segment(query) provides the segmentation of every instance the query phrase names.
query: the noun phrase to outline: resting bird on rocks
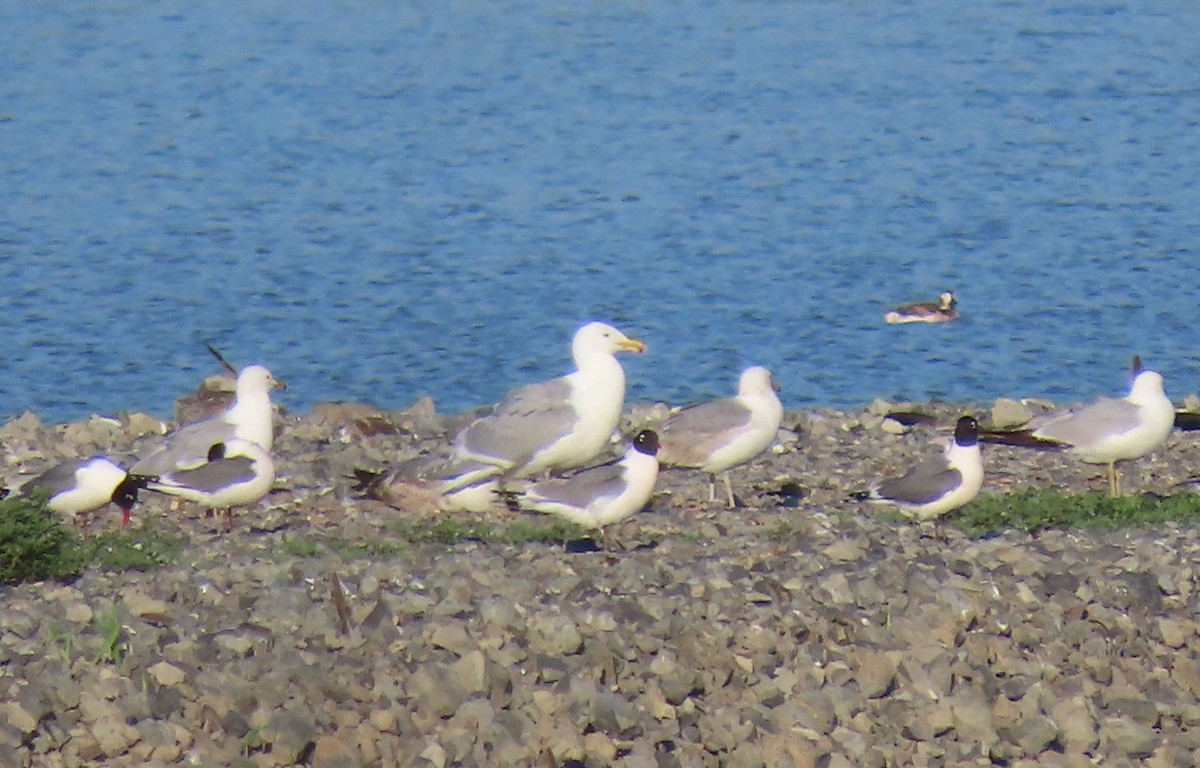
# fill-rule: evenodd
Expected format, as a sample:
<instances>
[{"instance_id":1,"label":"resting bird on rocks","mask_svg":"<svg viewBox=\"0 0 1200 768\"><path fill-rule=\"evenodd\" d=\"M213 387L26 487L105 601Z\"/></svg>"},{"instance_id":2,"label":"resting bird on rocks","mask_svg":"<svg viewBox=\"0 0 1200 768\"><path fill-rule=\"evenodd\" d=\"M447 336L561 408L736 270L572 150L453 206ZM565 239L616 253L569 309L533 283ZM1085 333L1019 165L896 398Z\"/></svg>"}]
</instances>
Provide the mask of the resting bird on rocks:
<instances>
[{"instance_id":1,"label":"resting bird on rocks","mask_svg":"<svg viewBox=\"0 0 1200 768\"><path fill-rule=\"evenodd\" d=\"M264 366L253 365L245 367L238 376L235 402L226 413L219 417L184 426L167 435L158 448L134 464L130 471L136 474L162 475L176 470L194 468L206 462L209 450L215 444L234 439L252 442L269 452L273 444L273 413L270 393L272 389L286 389L285 385L279 381Z\"/></svg>"},{"instance_id":2,"label":"resting bird on rocks","mask_svg":"<svg viewBox=\"0 0 1200 768\"><path fill-rule=\"evenodd\" d=\"M123 511L122 526L129 526L132 506L136 503L139 490L155 479L149 476L133 475L106 456L98 456L64 462L23 484L20 491L24 496L39 490L49 494L48 507L53 511L73 516L90 512L112 502Z\"/></svg>"},{"instance_id":3,"label":"resting bird on rocks","mask_svg":"<svg viewBox=\"0 0 1200 768\"><path fill-rule=\"evenodd\" d=\"M715 502L716 475L723 476L729 508L735 508L736 502L728 472L731 468L750 461L765 451L776 439L783 414L783 407L776 393L779 389L769 370L759 365L747 369L740 375L738 393L735 397L711 401L683 409L657 427L660 443L658 459L661 466L696 468L710 474L709 502Z\"/></svg>"},{"instance_id":4,"label":"resting bird on rocks","mask_svg":"<svg viewBox=\"0 0 1200 768\"><path fill-rule=\"evenodd\" d=\"M571 476L534 481L520 481L511 489L502 493L510 502L523 509L557 515L582 527L604 531L605 527L629 517L645 507L653 494L659 467L656 455L659 446L658 437L652 430L642 430L635 437L623 457L616 461L582 470Z\"/></svg>"},{"instance_id":5,"label":"resting bird on rocks","mask_svg":"<svg viewBox=\"0 0 1200 768\"><path fill-rule=\"evenodd\" d=\"M402 463L390 470L379 472L361 469L354 470L358 491L399 509L418 512L483 512L496 507L497 480L488 478L497 473L496 466L473 462L462 463L436 456L422 456ZM464 484L463 480L466 475L479 475L485 478L470 484Z\"/></svg>"},{"instance_id":6,"label":"resting bird on rocks","mask_svg":"<svg viewBox=\"0 0 1200 768\"><path fill-rule=\"evenodd\" d=\"M146 487L150 490L194 501L209 509L225 511L227 531L232 529L232 508L253 503L264 497L271 490L275 477L275 465L270 455L259 445L250 441L234 438L211 446L204 462L191 468L179 469L163 474L156 480L147 483Z\"/></svg>"},{"instance_id":7,"label":"resting bird on rocks","mask_svg":"<svg viewBox=\"0 0 1200 768\"><path fill-rule=\"evenodd\" d=\"M957 422L954 436L943 454L931 457L917 464L902 476L881 481L867 491L855 495L859 500L896 505L907 516L921 520L937 518L966 504L975 498L982 486L983 470L978 439L978 425L973 417L963 416Z\"/></svg>"},{"instance_id":8,"label":"resting bird on rocks","mask_svg":"<svg viewBox=\"0 0 1200 768\"><path fill-rule=\"evenodd\" d=\"M539 473L580 467L593 459L607 446L620 418L625 395L625 375L614 354L624 351L640 354L646 349L644 344L603 323L591 322L576 331L572 344L572 355L576 368L573 373L549 381L527 385L512 391L486 414L472 421L459 431L454 441L454 459L462 463L472 462L494 466L508 477L528 477ZM470 485L484 478L474 475L460 484Z\"/></svg>"},{"instance_id":9,"label":"resting bird on rocks","mask_svg":"<svg viewBox=\"0 0 1200 768\"><path fill-rule=\"evenodd\" d=\"M986 442L1034 448L1063 450L1086 463L1107 465L1110 497L1121 496L1120 476L1116 466L1117 461L1139 458L1155 450L1163 444L1174 427L1176 416L1174 406L1164 392L1162 376L1156 372L1144 369L1140 357L1135 356L1132 363L1133 381L1128 395L1122 398L1101 398L1086 406L1041 417L1022 430L986 432L980 436Z\"/></svg>"}]
</instances>

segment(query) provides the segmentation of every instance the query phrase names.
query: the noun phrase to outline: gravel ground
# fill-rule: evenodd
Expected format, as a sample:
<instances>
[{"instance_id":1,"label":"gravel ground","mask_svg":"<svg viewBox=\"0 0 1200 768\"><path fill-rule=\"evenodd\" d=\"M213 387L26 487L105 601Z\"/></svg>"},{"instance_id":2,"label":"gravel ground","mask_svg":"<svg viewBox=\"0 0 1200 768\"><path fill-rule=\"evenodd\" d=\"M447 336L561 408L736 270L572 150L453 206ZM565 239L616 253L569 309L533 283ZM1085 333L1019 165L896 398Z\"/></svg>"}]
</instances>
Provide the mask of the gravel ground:
<instances>
[{"instance_id":1,"label":"gravel ground","mask_svg":"<svg viewBox=\"0 0 1200 768\"><path fill-rule=\"evenodd\" d=\"M176 563L151 572L87 573L72 584L38 583L5 587L0 654L0 765L9 766L639 766L1200 766L1200 653L1196 535L1181 526L1108 532L1050 531L970 539L952 527L910 524L846 499L848 493L941 447L948 433L924 426L899 436L880 427L882 405L860 413L788 413L777 448L732 475L742 508L708 505L706 476L664 471L652 506L613 532L625 549L583 552L554 543L412 543L397 525L430 513L353 498L349 471L416 454L451 425L426 402L398 415L355 406L323 406L304 418L284 416L277 445L281 489L239 514L232 534L191 506L153 497L135 510L135 524L178 530L187 541ZM74 454L126 451L161 424L144 414L47 427L28 415L0 428L4 482ZM1102 491L1103 471L1063 456L985 448L986 494L1038 484ZM1157 455L1125 467L1126 489L1162 491L1200 466L1196 436L1177 432ZM930 404L947 426L964 409ZM629 417L638 422L656 409L641 405Z\"/></svg>"}]
</instances>

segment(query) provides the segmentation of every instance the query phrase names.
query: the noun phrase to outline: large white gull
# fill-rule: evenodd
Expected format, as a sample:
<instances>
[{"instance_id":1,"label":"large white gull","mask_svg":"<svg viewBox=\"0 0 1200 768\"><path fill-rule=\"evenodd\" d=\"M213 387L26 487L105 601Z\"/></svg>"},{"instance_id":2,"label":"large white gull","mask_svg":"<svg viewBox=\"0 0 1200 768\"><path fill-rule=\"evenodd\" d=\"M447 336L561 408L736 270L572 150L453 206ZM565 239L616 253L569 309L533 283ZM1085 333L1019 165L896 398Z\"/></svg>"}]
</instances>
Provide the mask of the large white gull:
<instances>
[{"instance_id":1,"label":"large white gull","mask_svg":"<svg viewBox=\"0 0 1200 768\"><path fill-rule=\"evenodd\" d=\"M591 322L574 333L572 355L577 370L560 378L524 386L512 391L487 413L466 425L455 437L454 458L460 462L476 462L497 467L509 477L526 477L542 472L580 467L596 457L608 444L621 416L625 391L625 374L614 354L625 351L641 354L646 346L605 323Z\"/></svg>"}]
</instances>

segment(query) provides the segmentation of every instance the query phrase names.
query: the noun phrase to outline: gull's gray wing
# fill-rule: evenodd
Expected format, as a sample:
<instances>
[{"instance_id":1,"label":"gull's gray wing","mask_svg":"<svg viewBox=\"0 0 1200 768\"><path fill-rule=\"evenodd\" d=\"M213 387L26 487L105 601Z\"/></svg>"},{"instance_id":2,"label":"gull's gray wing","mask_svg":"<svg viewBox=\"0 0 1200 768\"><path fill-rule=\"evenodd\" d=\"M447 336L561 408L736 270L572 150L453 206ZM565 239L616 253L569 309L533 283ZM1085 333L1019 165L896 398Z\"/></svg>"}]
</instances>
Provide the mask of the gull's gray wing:
<instances>
[{"instance_id":1,"label":"gull's gray wing","mask_svg":"<svg viewBox=\"0 0 1200 768\"><path fill-rule=\"evenodd\" d=\"M529 385L513 391L488 414L472 422L459 435L455 443L461 451L473 456L491 458L515 464L524 463L540 450L572 431L579 419L571 402L572 389L568 380L560 378L551 381Z\"/></svg>"},{"instance_id":2,"label":"gull's gray wing","mask_svg":"<svg viewBox=\"0 0 1200 768\"><path fill-rule=\"evenodd\" d=\"M129 470L131 474L154 475L166 475L181 469L190 469L206 463L209 451L213 445L236 438L236 426L218 418L204 421L185 426L167 435L159 447L133 465Z\"/></svg>"},{"instance_id":3,"label":"gull's gray wing","mask_svg":"<svg viewBox=\"0 0 1200 768\"><path fill-rule=\"evenodd\" d=\"M618 461L588 469L566 478L545 480L533 484L529 490L532 503L543 502L563 504L584 508L597 499L603 497L614 498L622 493L627 485L624 476L624 465Z\"/></svg>"},{"instance_id":4,"label":"gull's gray wing","mask_svg":"<svg viewBox=\"0 0 1200 768\"><path fill-rule=\"evenodd\" d=\"M21 487L21 493L25 494L38 489L46 490L52 496L73 487L76 482L75 472L90 459L84 458L61 463L47 470L41 474L26 482Z\"/></svg>"},{"instance_id":5,"label":"gull's gray wing","mask_svg":"<svg viewBox=\"0 0 1200 768\"><path fill-rule=\"evenodd\" d=\"M206 493L213 493L233 485L250 481L255 478L254 461L251 457L237 456L215 460L191 469L176 470L163 477L164 485L177 485L194 489Z\"/></svg>"},{"instance_id":6,"label":"gull's gray wing","mask_svg":"<svg viewBox=\"0 0 1200 768\"><path fill-rule=\"evenodd\" d=\"M659 436L660 445L658 457L663 465L698 466L707 462L711 454L735 437L751 422L752 411L734 398L726 398L697 405L683 410L664 421L656 430Z\"/></svg>"},{"instance_id":7,"label":"gull's gray wing","mask_svg":"<svg viewBox=\"0 0 1200 768\"><path fill-rule=\"evenodd\" d=\"M903 476L883 481L876 487L876 494L880 497L899 502L911 504L925 504L936 500L952 490L961 483L962 477L959 471L950 467L943 455L930 457L919 463Z\"/></svg>"},{"instance_id":8,"label":"gull's gray wing","mask_svg":"<svg viewBox=\"0 0 1200 768\"><path fill-rule=\"evenodd\" d=\"M1140 423L1140 408L1124 399L1103 398L1078 410L1069 412L1038 427L1033 433L1035 437L1059 442L1078 447L1090 447L1104 440L1135 429Z\"/></svg>"}]
</instances>

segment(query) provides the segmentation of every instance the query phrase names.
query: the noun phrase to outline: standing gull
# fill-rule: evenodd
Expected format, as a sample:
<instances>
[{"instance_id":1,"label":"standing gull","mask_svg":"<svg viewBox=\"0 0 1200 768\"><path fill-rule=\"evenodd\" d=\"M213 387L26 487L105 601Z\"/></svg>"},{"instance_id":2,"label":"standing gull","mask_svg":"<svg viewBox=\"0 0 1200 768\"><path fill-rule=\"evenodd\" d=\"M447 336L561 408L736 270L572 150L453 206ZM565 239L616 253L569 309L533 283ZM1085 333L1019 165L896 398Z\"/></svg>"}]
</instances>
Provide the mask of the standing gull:
<instances>
[{"instance_id":1,"label":"standing gull","mask_svg":"<svg viewBox=\"0 0 1200 768\"><path fill-rule=\"evenodd\" d=\"M1128 395L1122 398L1102 398L1077 410L1069 410L1039 418L1036 424L1021 430L983 433L984 441L1018 446L1064 450L1086 463L1107 465L1110 497L1121 496L1120 475L1115 465L1119 461L1142 457L1162 445L1172 430L1176 418L1174 406L1164 392L1162 376L1157 372L1143 369L1140 357L1135 356L1132 363L1133 381Z\"/></svg>"},{"instance_id":2,"label":"standing gull","mask_svg":"<svg viewBox=\"0 0 1200 768\"><path fill-rule=\"evenodd\" d=\"M454 459L463 462L475 462L494 466L513 477L525 477L541 472L579 467L591 460L606 447L621 415L625 390L624 371L614 355L622 350L639 354L645 351L644 344L603 323L592 322L579 329L572 340L572 356L577 370L560 378L524 386L512 391L486 414L468 424L455 436Z\"/></svg>"},{"instance_id":3,"label":"standing gull","mask_svg":"<svg viewBox=\"0 0 1200 768\"><path fill-rule=\"evenodd\" d=\"M658 456L661 466L698 468L710 475L709 502L715 501L716 475L723 475L729 508L736 506L728 470L753 459L766 450L776 439L783 413L783 407L777 395L778 387L767 368L755 366L746 369L740 376L738 394L734 397L707 402L684 409L669 418L658 427L661 446Z\"/></svg>"},{"instance_id":4,"label":"standing gull","mask_svg":"<svg viewBox=\"0 0 1200 768\"><path fill-rule=\"evenodd\" d=\"M888 503L897 506L908 516L921 520L933 519L962 506L975 498L982 486L983 474L976 418L964 416L958 420L953 438L943 454L931 457L917 464L902 476L882 481L865 493L856 494L857 498L877 503Z\"/></svg>"},{"instance_id":5,"label":"standing gull","mask_svg":"<svg viewBox=\"0 0 1200 768\"><path fill-rule=\"evenodd\" d=\"M22 495L39 490L49 494L47 505L52 511L73 516L92 511L111 502L123 511L122 526L129 526L132 506L137 502L137 491L155 478L131 474L107 457L98 457L68 461L54 467L25 483L21 488Z\"/></svg>"},{"instance_id":6,"label":"standing gull","mask_svg":"<svg viewBox=\"0 0 1200 768\"><path fill-rule=\"evenodd\" d=\"M264 497L271 489L275 476L275 466L269 454L259 445L250 441L234 438L211 446L205 462L193 467L171 471L146 484L147 489L194 501L207 508L226 511L226 531L232 528L232 507L250 504Z\"/></svg>"},{"instance_id":7,"label":"standing gull","mask_svg":"<svg viewBox=\"0 0 1200 768\"><path fill-rule=\"evenodd\" d=\"M273 413L270 395L272 389L286 389L285 385L274 378L270 371L263 366L251 365L243 369L237 379L235 403L221 416L185 426L169 434L158 448L134 464L130 471L136 474L162 475L176 470L194 468L206 462L209 451L213 445L236 438L254 443L269 452L273 444Z\"/></svg>"},{"instance_id":8,"label":"standing gull","mask_svg":"<svg viewBox=\"0 0 1200 768\"><path fill-rule=\"evenodd\" d=\"M652 430L642 430L635 437L622 458L616 461L582 470L568 477L525 482L517 488L505 494L521 508L556 515L583 527L600 530L611 524L625 519L645 507L653 493L658 474L659 465L656 456L659 446L657 435Z\"/></svg>"}]
</instances>

